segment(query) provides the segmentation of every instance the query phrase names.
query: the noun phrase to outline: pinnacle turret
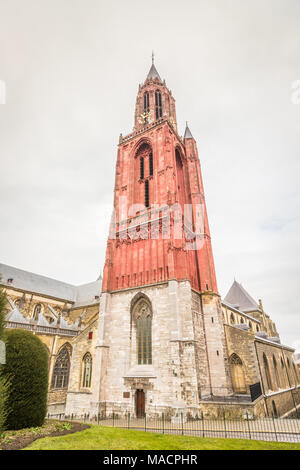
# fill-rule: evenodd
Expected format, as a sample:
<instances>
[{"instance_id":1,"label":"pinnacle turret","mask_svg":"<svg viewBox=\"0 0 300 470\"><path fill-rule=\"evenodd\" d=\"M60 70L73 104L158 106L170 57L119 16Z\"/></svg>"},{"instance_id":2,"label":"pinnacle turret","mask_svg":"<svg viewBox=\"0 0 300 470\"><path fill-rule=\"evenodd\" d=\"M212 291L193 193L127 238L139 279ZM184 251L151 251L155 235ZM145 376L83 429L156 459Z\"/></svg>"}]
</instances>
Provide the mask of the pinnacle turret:
<instances>
[{"instance_id":1,"label":"pinnacle turret","mask_svg":"<svg viewBox=\"0 0 300 470\"><path fill-rule=\"evenodd\" d=\"M188 124L186 121L186 127L184 135L184 139L193 138L193 137L190 130L188 126Z\"/></svg>"}]
</instances>

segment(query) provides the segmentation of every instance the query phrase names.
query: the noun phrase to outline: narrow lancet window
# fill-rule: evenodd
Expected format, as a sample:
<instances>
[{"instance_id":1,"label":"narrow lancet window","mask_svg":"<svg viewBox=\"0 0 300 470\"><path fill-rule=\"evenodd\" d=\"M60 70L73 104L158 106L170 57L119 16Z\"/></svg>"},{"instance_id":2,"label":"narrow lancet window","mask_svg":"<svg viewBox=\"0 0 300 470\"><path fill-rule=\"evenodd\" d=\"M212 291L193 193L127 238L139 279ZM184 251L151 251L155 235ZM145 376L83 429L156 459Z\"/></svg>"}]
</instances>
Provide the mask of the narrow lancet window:
<instances>
[{"instance_id":1,"label":"narrow lancet window","mask_svg":"<svg viewBox=\"0 0 300 470\"><path fill-rule=\"evenodd\" d=\"M82 386L86 388L90 388L91 384L92 370L92 358L90 353L86 353L83 359L83 377Z\"/></svg>"},{"instance_id":2,"label":"narrow lancet window","mask_svg":"<svg viewBox=\"0 0 300 470\"><path fill-rule=\"evenodd\" d=\"M156 119L160 119L162 116L162 100L161 93L158 91L156 91L155 94L155 105Z\"/></svg>"},{"instance_id":3,"label":"narrow lancet window","mask_svg":"<svg viewBox=\"0 0 300 470\"><path fill-rule=\"evenodd\" d=\"M145 92L144 95L144 112L149 112L150 110L149 93L150 92Z\"/></svg>"},{"instance_id":4,"label":"narrow lancet window","mask_svg":"<svg viewBox=\"0 0 300 470\"><path fill-rule=\"evenodd\" d=\"M149 157L149 175L152 176L153 176L153 156L152 152L150 152Z\"/></svg>"},{"instance_id":5,"label":"narrow lancet window","mask_svg":"<svg viewBox=\"0 0 300 470\"><path fill-rule=\"evenodd\" d=\"M140 179L144 179L144 159L142 156L140 159Z\"/></svg>"},{"instance_id":6,"label":"narrow lancet window","mask_svg":"<svg viewBox=\"0 0 300 470\"><path fill-rule=\"evenodd\" d=\"M147 179L145 182L145 205L148 209L149 205L149 182Z\"/></svg>"}]
</instances>

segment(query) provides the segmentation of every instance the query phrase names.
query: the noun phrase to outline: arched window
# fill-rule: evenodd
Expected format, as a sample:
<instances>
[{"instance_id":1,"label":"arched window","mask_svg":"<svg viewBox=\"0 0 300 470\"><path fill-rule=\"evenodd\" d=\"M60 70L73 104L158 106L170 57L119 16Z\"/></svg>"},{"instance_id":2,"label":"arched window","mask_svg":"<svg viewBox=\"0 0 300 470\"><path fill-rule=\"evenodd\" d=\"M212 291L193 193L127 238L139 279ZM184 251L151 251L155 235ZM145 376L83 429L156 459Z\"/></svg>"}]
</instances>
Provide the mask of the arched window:
<instances>
[{"instance_id":1,"label":"arched window","mask_svg":"<svg viewBox=\"0 0 300 470\"><path fill-rule=\"evenodd\" d=\"M256 331L259 332L259 325L256 325Z\"/></svg>"},{"instance_id":2,"label":"arched window","mask_svg":"<svg viewBox=\"0 0 300 470\"><path fill-rule=\"evenodd\" d=\"M138 303L135 309L136 336L137 360L138 364L152 364L152 313L150 307L147 302L143 300Z\"/></svg>"},{"instance_id":3,"label":"arched window","mask_svg":"<svg viewBox=\"0 0 300 470\"><path fill-rule=\"evenodd\" d=\"M33 317L34 320L38 320L39 315L41 312L42 308L41 304L36 304L34 308Z\"/></svg>"},{"instance_id":4,"label":"arched window","mask_svg":"<svg viewBox=\"0 0 300 470\"><path fill-rule=\"evenodd\" d=\"M141 157L140 160L140 179L144 179L144 157Z\"/></svg>"},{"instance_id":5,"label":"arched window","mask_svg":"<svg viewBox=\"0 0 300 470\"><path fill-rule=\"evenodd\" d=\"M277 363L277 362L274 355L273 356L273 365L274 371L275 385L277 389L280 388L280 381L278 372Z\"/></svg>"},{"instance_id":6,"label":"arched window","mask_svg":"<svg viewBox=\"0 0 300 470\"><path fill-rule=\"evenodd\" d=\"M54 388L67 388L68 384L69 373L70 365L70 357L68 349L65 345L59 353L56 360L53 372L51 387Z\"/></svg>"},{"instance_id":7,"label":"arched window","mask_svg":"<svg viewBox=\"0 0 300 470\"><path fill-rule=\"evenodd\" d=\"M230 367L233 385L234 392L238 394L243 394L247 392L246 387L244 371L243 364L239 356L234 353L230 356L229 361Z\"/></svg>"},{"instance_id":8,"label":"arched window","mask_svg":"<svg viewBox=\"0 0 300 470\"><path fill-rule=\"evenodd\" d=\"M18 309L21 308L21 299L18 299L14 301L14 304Z\"/></svg>"},{"instance_id":9,"label":"arched window","mask_svg":"<svg viewBox=\"0 0 300 470\"><path fill-rule=\"evenodd\" d=\"M263 362L265 371L266 381L267 386L268 390L272 390L272 385L270 372L269 367L268 361L265 354L263 354Z\"/></svg>"},{"instance_id":10,"label":"arched window","mask_svg":"<svg viewBox=\"0 0 300 470\"><path fill-rule=\"evenodd\" d=\"M150 92L145 92L144 95L144 112L149 112L150 108L149 93Z\"/></svg>"},{"instance_id":11,"label":"arched window","mask_svg":"<svg viewBox=\"0 0 300 470\"><path fill-rule=\"evenodd\" d=\"M86 353L83 359L83 367L82 382L82 386L86 388L88 388L91 386L92 368L92 357L90 353Z\"/></svg>"},{"instance_id":12,"label":"arched window","mask_svg":"<svg viewBox=\"0 0 300 470\"><path fill-rule=\"evenodd\" d=\"M162 99L160 91L157 90L155 93L155 107L156 119L160 119L162 116Z\"/></svg>"},{"instance_id":13,"label":"arched window","mask_svg":"<svg viewBox=\"0 0 300 470\"><path fill-rule=\"evenodd\" d=\"M252 327L252 323L250 320L249 323L249 328L252 332L253 329Z\"/></svg>"},{"instance_id":14,"label":"arched window","mask_svg":"<svg viewBox=\"0 0 300 470\"><path fill-rule=\"evenodd\" d=\"M233 313L231 313L230 318L230 323L233 324L235 323L235 319Z\"/></svg>"},{"instance_id":15,"label":"arched window","mask_svg":"<svg viewBox=\"0 0 300 470\"><path fill-rule=\"evenodd\" d=\"M244 320L243 317L241 317L240 322L242 324L244 324Z\"/></svg>"}]
</instances>

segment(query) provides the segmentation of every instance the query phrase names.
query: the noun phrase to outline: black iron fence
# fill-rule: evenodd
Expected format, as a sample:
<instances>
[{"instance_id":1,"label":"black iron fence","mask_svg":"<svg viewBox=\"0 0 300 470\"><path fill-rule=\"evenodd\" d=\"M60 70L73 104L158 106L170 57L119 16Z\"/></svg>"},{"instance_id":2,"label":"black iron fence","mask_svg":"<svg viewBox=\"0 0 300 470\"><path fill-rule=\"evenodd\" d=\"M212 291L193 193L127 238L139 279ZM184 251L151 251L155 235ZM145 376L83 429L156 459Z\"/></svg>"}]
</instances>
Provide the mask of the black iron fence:
<instances>
[{"instance_id":1,"label":"black iron fence","mask_svg":"<svg viewBox=\"0 0 300 470\"><path fill-rule=\"evenodd\" d=\"M142 418L137 418L129 412L123 414L112 412L107 418L99 415L80 414L82 415L48 414L48 419L53 419L75 421L99 425L157 433L178 435L217 438L251 439L258 440L300 443L300 419L268 418L259 419L251 417L246 411L244 419L234 419L226 417L225 412L222 418L207 418L202 415L197 418L188 418L184 413L180 413L176 416L172 417L167 416L163 413L156 416L148 416L146 415Z\"/></svg>"}]
</instances>

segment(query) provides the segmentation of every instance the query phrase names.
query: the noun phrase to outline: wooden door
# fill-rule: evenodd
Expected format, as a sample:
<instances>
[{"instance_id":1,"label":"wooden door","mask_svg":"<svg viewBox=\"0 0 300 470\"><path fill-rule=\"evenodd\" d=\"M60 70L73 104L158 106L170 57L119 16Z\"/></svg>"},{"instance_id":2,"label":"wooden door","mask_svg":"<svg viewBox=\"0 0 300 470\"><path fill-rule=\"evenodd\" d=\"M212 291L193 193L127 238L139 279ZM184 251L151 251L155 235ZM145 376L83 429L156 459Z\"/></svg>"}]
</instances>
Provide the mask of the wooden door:
<instances>
[{"instance_id":1,"label":"wooden door","mask_svg":"<svg viewBox=\"0 0 300 470\"><path fill-rule=\"evenodd\" d=\"M144 417L145 413L145 394L143 390L137 390L136 393L136 414L137 418L141 418Z\"/></svg>"}]
</instances>

